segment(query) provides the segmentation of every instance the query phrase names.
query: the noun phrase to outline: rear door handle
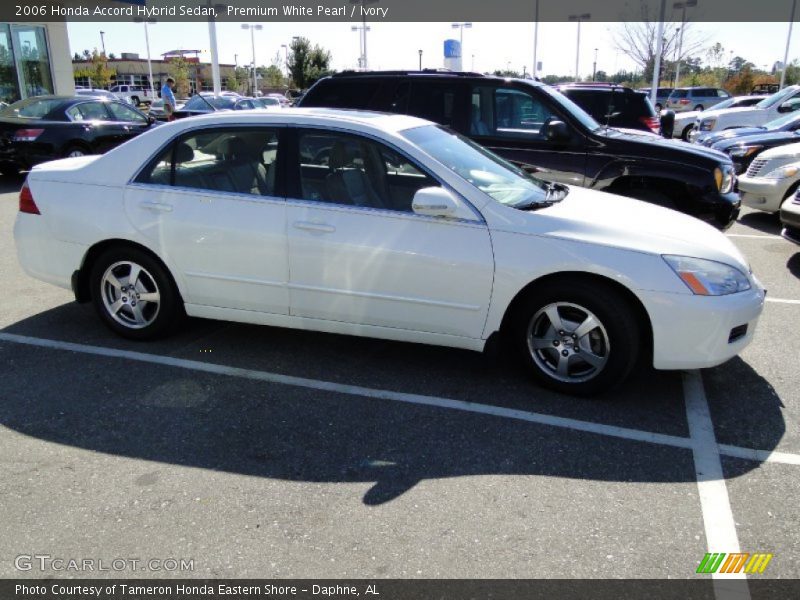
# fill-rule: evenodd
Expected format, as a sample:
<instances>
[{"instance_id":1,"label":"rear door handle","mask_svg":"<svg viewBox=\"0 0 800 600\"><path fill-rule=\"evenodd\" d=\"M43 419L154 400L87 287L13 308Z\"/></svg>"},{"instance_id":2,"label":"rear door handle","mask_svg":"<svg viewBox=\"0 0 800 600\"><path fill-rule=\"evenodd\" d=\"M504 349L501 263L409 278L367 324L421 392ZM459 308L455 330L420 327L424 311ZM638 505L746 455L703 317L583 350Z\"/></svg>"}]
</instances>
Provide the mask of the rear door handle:
<instances>
[{"instance_id":1,"label":"rear door handle","mask_svg":"<svg viewBox=\"0 0 800 600\"><path fill-rule=\"evenodd\" d=\"M141 201L140 205L143 209L160 212L172 212L173 208L172 205L164 203L153 201Z\"/></svg>"},{"instance_id":2,"label":"rear door handle","mask_svg":"<svg viewBox=\"0 0 800 600\"><path fill-rule=\"evenodd\" d=\"M332 233L336 231L336 227L322 223L317 223L298 221L293 223L293 226L297 229L305 230L315 232L328 233Z\"/></svg>"}]
</instances>

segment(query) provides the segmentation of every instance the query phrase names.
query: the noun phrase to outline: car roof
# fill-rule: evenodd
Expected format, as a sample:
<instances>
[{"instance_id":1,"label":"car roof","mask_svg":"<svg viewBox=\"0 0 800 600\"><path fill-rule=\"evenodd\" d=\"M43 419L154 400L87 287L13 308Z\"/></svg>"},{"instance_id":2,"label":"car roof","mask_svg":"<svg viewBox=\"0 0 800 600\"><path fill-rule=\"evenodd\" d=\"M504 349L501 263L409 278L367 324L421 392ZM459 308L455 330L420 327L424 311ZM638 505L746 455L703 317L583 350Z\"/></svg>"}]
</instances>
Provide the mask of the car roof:
<instances>
[{"instance_id":1,"label":"car roof","mask_svg":"<svg viewBox=\"0 0 800 600\"><path fill-rule=\"evenodd\" d=\"M409 78L452 79L469 79L473 78L488 81L508 81L513 80L525 82L532 85L541 86L545 85L537 80L531 79L496 76L474 72L462 71L454 71L439 69L424 69L419 71L343 71L332 75L319 81L345 79L396 78L411 77Z\"/></svg>"}]
</instances>

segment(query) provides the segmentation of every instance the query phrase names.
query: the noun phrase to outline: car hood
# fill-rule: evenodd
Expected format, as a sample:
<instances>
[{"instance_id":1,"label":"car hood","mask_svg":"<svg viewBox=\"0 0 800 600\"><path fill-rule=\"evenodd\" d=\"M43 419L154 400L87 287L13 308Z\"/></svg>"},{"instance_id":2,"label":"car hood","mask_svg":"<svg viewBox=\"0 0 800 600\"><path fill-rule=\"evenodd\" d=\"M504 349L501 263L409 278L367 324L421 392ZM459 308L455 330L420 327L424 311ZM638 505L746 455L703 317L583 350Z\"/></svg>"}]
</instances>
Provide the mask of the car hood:
<instances>
[{"instance_id":1,"label":"car hood","mask_svg":"<svg viewBox=\"0 0 800 600\"><path fill-rule=\"evenodd\" d=\"M688 215L641 201L578 187L569 186L569 193L565 199L549 207L523 213L526 218L518 220L520 233L532 233L657 255L673 254L713 260L734 266L747 273L749 266L743 255L725 235L713 227Z\"/></svg>"},{"instance_id":2,"label":"car hood","mask_svg":"<svg viewBox=\"0 0 800 600\"><path fill-rule=\"evenodd\" d=\"M724 118L726 119L731 118L738 119L736 118L756 116L762 113L767 114L764 109L753 107L737 107L733 108L703 111L702 121L711 118Z\"/></svg>"},{"instance_id":3,"label":"car hood","mask_svg":"<svg viewBox=\"0 0 800 600\"><path fill-rule=\"evenodd\" d=\"M712 160L717 163L729 163L730 159L727 155L702 145L680 143L675 140L653 135L644 135L630 134L618 129L618 134L609 137L610 140L625 142L626 148L620 153L625 154L632 149L629 144L655 145L659 147L663 158L677 162L690 162L699 157ZM643 147L642 152L648 152Z\"/></svg>"},{"instance_id":4,"label":"car hood","mask_svg":"<svg viewBox=\"0 0 800 600\"><path fill-rule=\"evenodd\" d=\"M725 139L719 141L713 144L712 148L724 152L738 146L757 145L780 145L794 141L800 142L800 133L790 132L766 132L762 131L756 134Z\"/></svg>"},{"instance_id":5,"label":"car hood","mask_svg":"<svg viewBox=\"0 0 800 600\"><path fill-rule=\"evenodd\" d=\"M769 149L763 152L759 156L759 158L768 160L777 158L800 159L800 138L798 142Z\"/></svg>"}]
</instances>

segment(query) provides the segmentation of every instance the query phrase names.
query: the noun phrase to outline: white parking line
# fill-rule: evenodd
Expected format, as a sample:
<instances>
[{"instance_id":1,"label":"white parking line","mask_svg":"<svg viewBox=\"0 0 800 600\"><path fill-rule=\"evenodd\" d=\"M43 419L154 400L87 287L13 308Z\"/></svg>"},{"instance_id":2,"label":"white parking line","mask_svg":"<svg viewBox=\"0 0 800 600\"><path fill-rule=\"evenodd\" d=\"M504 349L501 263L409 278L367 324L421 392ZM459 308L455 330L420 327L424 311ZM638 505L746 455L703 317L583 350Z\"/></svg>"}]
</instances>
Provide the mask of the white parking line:
<instances>
[{"instance_id":1,"label":"white parking line","mask_svg":"<svg viewBox=\"0 0 800 600\"><path fill-rule=\"evenodd\" d=\"M721 463L720 455L700 373L697 371L683 372L683 385L687 420L693 445L693 453L699 497L700 499L708 552L739 553L740 549L735 525ZM718 600L734 598L745 600L749 600L750 596L745 573L729 574L713 573L715 594ZM732 579L745 580L740 582L725 581L717 583L719 579Z\"/></svg>"},{"instance_id":2,"label":"white parking line","mask_svg":"<svg viewBox=\"0 0 800 600\"><path fill-rule=\"evenodd\" d=\"M766 300L767 302L787 304L800 305L800 300L788 299L777 298L773 298L767 297Z\"/></svg>"},{"instance_id":3,"label":"white parking line","mask_svg":"<svg viewBox=\"0 0 800 600\"><path fill-rule=\"evenodd\" d=\"M778 235L764 234L760 235L756 234L737 234L729 233L724 235L728 237L736 238L759 239L784 239Z\"/></svg>"},{"instance_id":4,"label":"white parking line","mask_svg":"<svg viewBox=\"0 0 800 600\"><path fill-rule=\"evenodd\" d=\"M118 358L215 374L371 398L409 403L500 417L635 441L686 449L693 449L693 440L688 438L584 421L521 410L444 398L376 389L292 376L166 356L47 339L0 332L1 341L113 358ZM720 452L724 455L758 461L800 465L800 455L721 445Z\"/></svg>"}]
</instances>

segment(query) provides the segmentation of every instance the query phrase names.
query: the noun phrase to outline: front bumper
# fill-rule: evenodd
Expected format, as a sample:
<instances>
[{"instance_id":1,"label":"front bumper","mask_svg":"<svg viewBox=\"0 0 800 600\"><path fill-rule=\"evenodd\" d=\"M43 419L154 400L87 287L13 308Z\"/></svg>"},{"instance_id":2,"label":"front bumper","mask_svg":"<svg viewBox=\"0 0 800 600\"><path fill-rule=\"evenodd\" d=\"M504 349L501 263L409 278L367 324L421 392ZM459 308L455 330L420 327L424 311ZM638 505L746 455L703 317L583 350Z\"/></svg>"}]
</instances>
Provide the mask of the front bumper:
<instances>
[{"instance_id":1,"label":"front bumper","mask_svg":"<svg viewBox=\"0 0 800 600\"><path fill-rule=\"evenodd\" d=\"M740 353L752 340L758 320L763 309L766 292L755 277L751 277L753 286L750 290L726 296L711 297L688 294L670 294L655 292L644 292L640 295L650 315L653 328L653 367L666 370L706 368L719 365Z\"/></svg>"},{"instance_id":2,"label":"front bumper","mask_svg":"<svg viewBox=\"0 0 800 600\"><path fill-rule=\"evenodd\" d=\"M781 233L784 238L797 244L800 244L800 203L796 200L785 203L782 207L780 213L780 218L784 227Z\"/></svg>"},{"instance_id":3,"label":"front bumper","mask_svg":"<svg viewBox=\"0 0 800 600\"><path fill-rule=\"evenodd\" d=\"M703 195L697 191L697 195L690 197L690 202L687 203L685 212L694 216L723 231L728 229L739 217L741 206L741 200L738 192L731 192L724 194L717 192L709 192Z\"/></svg>"},{"instance_id":4,"label":"front bumper","mask_svg":"<svg viewBox=\"0 0 800 600\"><path fill-rule=\"evenodd\" d=\"M771 213L778 212L789 188L795 182L797 178L770 179L763 177L748 177L744 175L738 178L739 188L742 204L749 207Z\"/></svg>"}]
</instances>

